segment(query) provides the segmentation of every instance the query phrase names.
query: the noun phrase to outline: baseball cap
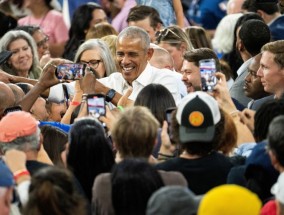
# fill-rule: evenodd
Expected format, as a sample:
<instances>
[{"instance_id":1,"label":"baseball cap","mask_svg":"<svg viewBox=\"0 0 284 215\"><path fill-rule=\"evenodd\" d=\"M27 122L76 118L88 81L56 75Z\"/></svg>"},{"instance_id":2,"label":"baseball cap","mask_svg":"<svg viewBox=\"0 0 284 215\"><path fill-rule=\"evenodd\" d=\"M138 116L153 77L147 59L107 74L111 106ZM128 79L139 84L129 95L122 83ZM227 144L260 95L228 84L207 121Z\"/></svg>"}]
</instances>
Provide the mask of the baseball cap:
<instances>
[{"instance_id":1,"label":"baseball cap","mask_svg":"<svg viewBox=\"0 0 284 215\"><path fill-rule=\"evenodd\" d=\"M284 173L281 173L278 178L276 183L272 186L271 191L272 194L276 196L275 197L280 203L284 204Z\"/></svg>"},{"instance_id":2,"label":"baseball cap","mask_svg":"<svg viewBox=\"0 0 284 215\"><path fill-rule=\"evenodd\" d=\"M147 209L147 215L169 215L173 214L178 215L192 215L197 213L198 207L201 200L203 196L197 196L186 187L178 186L165 186L156 191L151 197L148 202Z\"/></svg>"},{"instance_id":3,"label":"baseball cap","mask_svg":"<svg viewBox=\"0 0 284 215\"><path fill-rule=\"evenodd\" d=\"M0 141L3 142L10 142L14 140L19 137L29 136L30 135L34 134L37 130L38 125L38 121L29 113L24 111L14 111L16 112L11 112L9 113L1 119L0 124Z\"/></svg>"},{"instance_id":4,"label":"baseball cap","mask_svg":"<svg viewBox=\"0 0 284 215\"><path fill-rule=\"evenodd\" d=\"M198 211L198 215L241 215L259 215L261 208L262 204L260 200L256 194L245 188L237 185L222 185L212 189L207 193L206 193L201 201Z\"/></svg>"},{"instance_id":5,"label":"baseball cap","mask_svg":"<svg viewBox=\"0 0 284 215\"><path fill-rule=\"evenodd\" d=\"M194 92L189 94L182 99L177 109L176 119L177 119L179 125L179 138L181 143L196 141L201 142L209 142L213 140L215 133L215 125L220 121L221 117L219 107L217 101L213 97L202 91L197 91L199 92Z\"/></svg>"},{"instance_id":6,"label":"baseball cap","mask_svg":"<svg viewBox=\"0 0 284 215\"><path fill-rule=\"evenodd\" d=\"M13 180L13 176L11 172L8 168L1 159L0 162L0 187L10 187L12 186L14 182Z\"/></svg>"}]
</instances>

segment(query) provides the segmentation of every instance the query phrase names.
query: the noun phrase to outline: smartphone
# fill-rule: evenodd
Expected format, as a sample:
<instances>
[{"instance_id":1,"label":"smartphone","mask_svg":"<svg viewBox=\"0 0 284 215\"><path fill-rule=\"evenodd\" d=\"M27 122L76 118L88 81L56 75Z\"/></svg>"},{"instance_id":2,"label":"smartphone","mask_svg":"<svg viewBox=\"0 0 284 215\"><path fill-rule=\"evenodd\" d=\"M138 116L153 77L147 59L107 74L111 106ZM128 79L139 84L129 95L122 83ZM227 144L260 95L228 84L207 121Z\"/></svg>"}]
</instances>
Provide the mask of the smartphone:
<instances>
[{"instance_id":1,"label":"smartphone","mask_svg":"<svg viewBox=\"0 0 284 215\"><path fill-rule=\"evenodd\" d=\"M217 79L215 75L216 71L216 61L213 59L205 59L199 61L200 74L201 78L201 87L202 91L207 91L211 92L213 91L215 86L217 83Z\"/></svg>"},{"instance_id":2,"label":"smartphone","mask_svg":"<svg viewBox=\"0 0 284 215\"><path fill-rule=\"evenodd\" d=\"M88 111L89 115L95 116L97 117L101 116L105 116L106 112L105 101L105 95L101 94L90 94L89 96L88 94L87 101Z\"/></svg>"},{"instance_id":3,"label":"smartphone","mask_svg":"<svg viewBox=\"0 0 284 215\"><path fill-rule=\"evenodd\" d=\"M11 112L19 111L23 111L22 110L21 106L12 106L14 107L9 107L4 110L3 115L4 116Z\"/></svg>"},{"instance_id":4,"label":"smartphone","mask_svg":"<svg viewBox=\"0 0 284 215\"><path fill-rule=\"evenodd\" d=\"M176 107L170 107L172 108L167 108L165 112L166 119L168 126L168 133L171 140L172 137L172 132L173 134L172 129L172 113L175 109L176 111Z\"/></svg>"},{"instance_id":5,"label":"smartphone","mask_svg":"<svg viewBox=\"0 0 284 215\"><path fill-rule=\"evenodd\" d=\"M69 80L74 80L81 79L85 74L85 72L86 64L74 63L64 63L66 64L62 64L58 65L55 73L58 79Z\"/></svg>"},{"instance_id":6,"label":"smartphone","mask_svg":"<svg viewBox=\"0 0 284 215\"><path fill-rule=\"evenodd\" d=\"M2 65L4 63L12 56L13 52L5 50L1 52L0 55L0 65Z\"/></svg>"}]
</instances>

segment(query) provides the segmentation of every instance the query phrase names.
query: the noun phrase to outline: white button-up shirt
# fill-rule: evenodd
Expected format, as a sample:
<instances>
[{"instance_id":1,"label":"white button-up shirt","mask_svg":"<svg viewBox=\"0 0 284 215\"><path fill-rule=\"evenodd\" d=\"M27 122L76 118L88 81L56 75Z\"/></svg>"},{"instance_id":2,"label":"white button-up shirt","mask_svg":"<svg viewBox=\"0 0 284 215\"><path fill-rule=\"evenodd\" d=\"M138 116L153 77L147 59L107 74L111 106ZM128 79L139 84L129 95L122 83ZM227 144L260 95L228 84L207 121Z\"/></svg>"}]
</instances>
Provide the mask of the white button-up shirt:
<instances>
[{"instance_id":1,"label":"white button-up shirt","mask_svg":"<svg viewBox=\"0 0 284 215\"><path fill-rule=\"evenodd\" d=\"M179 90L179 83L176 78L173 71L166 69L160 69L152 66L148 63L144 71L140 74L138 78L132 82L133 91L129 98L134 101L141 90L146 86L152 83L160 84L167 88L173 96L176 104L180 101L181 97ZM103 78L101 79L96 79L107 87L113 89L119 93L124 95L130 86L127 82L123 77L121 73L117 72L112 74L108 77ZM64 101L64 95L62 86L59 84L50 88L49 100L56 102ZM74 94L75 81L70 83L66 83L67 88L69 94Z\"/></svg>"},{"instance_id":2,"label":"white button-up shirt","mask_svg":"<svg viewBox=\"0 0 284 215\"><path fill-rule=\"evenodd\" d=\"M144 71L140 74L138 78L132 82L132 86L133 88L132 94L128 97L130 98L128 99L135 100L140 91L146 86L152 83L160 84L167 88L170 91L174 98L176 103L180 101L181 97L180 95L179 88L176 78L173 73L173 72L167 69L159 69L155 67L152 66L148 63ZM127 90L130 86L127 82L123 77L121 73L117 72L112 74L108 77L103 78L97 80L109 88L111 88L115 90L119 93L123 95L125 94Z\"/></svg>"}]
</instances>

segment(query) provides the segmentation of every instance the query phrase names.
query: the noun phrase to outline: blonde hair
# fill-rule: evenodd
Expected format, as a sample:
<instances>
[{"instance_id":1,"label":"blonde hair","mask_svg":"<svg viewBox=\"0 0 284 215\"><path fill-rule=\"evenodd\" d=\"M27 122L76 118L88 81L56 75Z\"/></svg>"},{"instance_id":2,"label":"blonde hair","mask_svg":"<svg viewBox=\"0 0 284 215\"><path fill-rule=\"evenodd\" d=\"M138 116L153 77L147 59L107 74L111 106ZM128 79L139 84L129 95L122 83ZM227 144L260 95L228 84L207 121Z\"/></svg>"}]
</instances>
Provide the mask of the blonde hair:
<instances>
[{"instance_id":1,"label":"blonde hair","mask_svg":"<svg viewBox=\"0 0 284 215\"><path fill-rule=\"evenodd\" d=\"M186 47L186 51L188 51L194 49L194 48L188 36L179 26L173 25L160 30L158 35L156 38L156 44L160 44L162 42L168 43L172 46L176 47L180 47L180 43L184 43Z\"/></svg>"},{"instance_id":2,"label":"blonde hair","mask_svg":"<svg viewBox=\"0 0 284 215\"><path fill-rule=\"evenodd\" d=\"M118 33L113 27L113 26L108 23L99 23L90 27L87 33L85 38L86 40L91 39L101 38L108 35L118 35Z\"/></svg>"},{"instance_id":3,"label":"blonde hair","mask_svg":"<svg viewBox=\"0 0 284 215\"><path fill-rule=\"evenodd\" d=\"M120 69L120 68L116 60L116 47L117 37L118 39L117 35L109 35L105 36L99 39L105 42L109 48L110 51L113 59L116 65L117 71L121 70Z\"/></svg>"},{"instance_id":4,"label":"blonde hair","mask_svg":"<svg viewBox=\"0 0 284 215\"><path fill-rule=\"evenodd\" d=\"M155 117L152 114L148 108L140 106L135 106L125 110L118 118L115 123L111 131L113 140L122 158L137 157L147 158L151 155L157 136L157 132L159 127L159 123Z\"/></svg>"},{"instance_id":5,"label":"blonde hair","mask_svg":"<svg viewBox=\"0 0 284 215\"><path fill-rule=\"evenodd\" d=\"M273 55L274 53L274 61L282 68L284 68L284 40L277 40L279 41L270 42L264 45L261 50L263 53L264 51L271 52Z\"/></svg>"}]
</instances>

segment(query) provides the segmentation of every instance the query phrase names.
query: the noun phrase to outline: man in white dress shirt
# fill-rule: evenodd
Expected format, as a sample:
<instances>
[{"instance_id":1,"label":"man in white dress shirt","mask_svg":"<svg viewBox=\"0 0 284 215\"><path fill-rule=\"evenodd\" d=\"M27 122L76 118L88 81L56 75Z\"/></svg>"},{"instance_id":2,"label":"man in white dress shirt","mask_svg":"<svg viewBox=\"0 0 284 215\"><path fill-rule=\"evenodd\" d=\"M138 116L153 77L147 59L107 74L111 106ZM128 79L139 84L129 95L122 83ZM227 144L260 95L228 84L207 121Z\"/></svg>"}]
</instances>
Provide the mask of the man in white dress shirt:
<instances>
[{"instance_id":1,"label":"man in white dress shirt","mask_svg":"<svg viewBox=\"0 0 284 215\"><path fill-rule=\"evenodd\" d=\"M180 93L178 88L178 84L171 71L167 69L159 69L152 66L148 62L151 58L154 52L153 48L150 48L150 39L146 31L138 27L131 26L125 29L119 34L116 46L117 48L116 55L116 59L121 69L121 73L113 73L108 77L97 80L95 87L95 91L98 93L104 93L106 96L106 100L116 105L121 96L126 93L126 92L130 86L134 89L128 99L135 100L139 92L147 85L153 83L161 84L169 90L177 103L180 99Z\"/></svg>"},{"instance_id":2,"label":"man in white dress shirt","mask_svg":"<svg viewBox=\"0 0 284 215\"><path fill-rule=\"evenodd\" d=\"M134 101L141 90L149 84L154 83L162 84L164 86L170 91L174 98L177 104L181 98L179 90L179 84L172 72L168 69L161 69L151 66L149 62L153 54L154 50L150 46L150 39L148 33L141 28L133 26L124 29L118 36L116 47L116 60L121 68L121 72L112 73L109 77L95 80L89 80L89 82L80 86L85 93L101 93L106 95L106 101L110 102L116 106L121 97L125 94L130 87L133 89L129 99ZM62 87L56 87L52 88L48 99L55 100L59 100L63 93L60 93ZM72 93L73 84L68 87L68 91Z\"/></svg>"}]
</instances>

